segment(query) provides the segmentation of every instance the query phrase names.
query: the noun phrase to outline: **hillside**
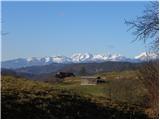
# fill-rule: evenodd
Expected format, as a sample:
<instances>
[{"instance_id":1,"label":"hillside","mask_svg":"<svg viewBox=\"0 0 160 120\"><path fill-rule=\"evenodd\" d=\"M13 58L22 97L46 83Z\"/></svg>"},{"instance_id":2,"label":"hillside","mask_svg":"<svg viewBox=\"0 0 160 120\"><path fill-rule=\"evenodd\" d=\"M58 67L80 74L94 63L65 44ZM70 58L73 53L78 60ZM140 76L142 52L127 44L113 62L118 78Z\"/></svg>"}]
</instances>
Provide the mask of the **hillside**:
<instances>
[{"instance_id":1,"label":"hillside","mask_svg":"<svg viewBox=\"0 0 160 120\"><path fill-rule=\"evenodd\" d=\"M14 70L18 73L26 73L35 75L39 74L43 74L47 73L56 72L63 68L63 67L71 65L69 64L63 64L51 63L53 64L39 66L35 66L25 67L17 69Z\"/></svg>"},{"instance_id":2,"label":"hillside","mask_svg":"<svg viewBox=\"0 0 160 120\"><path fill-rule=\"evenodd\" d=\"M145 95L145 91L143 87L138 81L134 80L113 80L108 83L99 85L91 86L85 85L87 86L80 85L81 80L79 77L67 78L63 81L59 83L55 84L40 82L32 81L19 77L18 78L10 75L3 75L2 78L2 118L38 118L36 119L49 118L92 118L145 118L147 117L144 112L143 101L143 96ZM111 98L109 90L111 89L112 93ZM126 72L125 75L131 74ZM114 78L116 77L112 77L112 72L110 77ZM117 72L117 74L123 74L118 72Z\"/></svg>"},{"instance_id":3,"label":"hillside","mask_svg":"<svg viewBox=\"0 0 160 120\"><path fill-rule=\"evenodd\" d=\"M83 63L67 64L53 64L41 66L36 66L26 67L14 70L19 73L25 73L38 75L38 74L55 73L59 71L70 72L76 73L74 74L79 75L79 71L80 72L82 68L85 68L87 74L94 74L99 72L103 72L116 71L129 70L137 68L140 64L141 63L137 63L121 62L105 62L101 63Z\"/></svg>"},{"instance_id":4,"label":"hillside","mask_svg":"<svg viewBox=\"0 0 160 120\"><path fill-rule=\"evenodd\" d=\"M17 75L34 80L43 81L49 81L56 82L60 81L59 79L55 78L55 74L58 72L71 72L75 74L76 76L85 75L92 75L105 72L122 71L129 70L133 70L138 68L141 64L142 63L138 63L120 62L104 62L102 63L84 63L66 64L56 64L56 63L48 65L40 66L34 66L22 68L14 70L15 71Z\"/></svg>"},{"instance_id":5,"label":"hillside","mask_svg":"<svg viewBox=\"0 0 160 120\"><path fill-rule=\"evenodd\" d=\"M110 62L96 63L86 63L76 64L72 64L69 66L65 66L59 70L61 71L68 72L72 72L76 74L77 75L82 74L80 73L82 69L85 69L86 74L92 75L100 72L106 72L117 71L132 70L137 68L140 64L141 63L137 63L123 62L116 62L108 61Z\"/></svg>"}]
</instances>

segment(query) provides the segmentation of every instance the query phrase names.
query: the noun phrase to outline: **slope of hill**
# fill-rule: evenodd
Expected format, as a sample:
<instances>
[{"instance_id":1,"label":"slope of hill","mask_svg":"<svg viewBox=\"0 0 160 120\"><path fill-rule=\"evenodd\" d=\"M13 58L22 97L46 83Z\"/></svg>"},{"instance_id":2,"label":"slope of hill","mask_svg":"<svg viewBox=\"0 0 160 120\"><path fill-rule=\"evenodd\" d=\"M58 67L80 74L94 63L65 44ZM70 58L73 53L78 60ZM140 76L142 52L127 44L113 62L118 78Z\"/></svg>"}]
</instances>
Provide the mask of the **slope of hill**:
<instances>
[{"instance_id":1,"label":"slope of hill","mask_svg":"<svg viewBox=\"0 0 160 120\"><path fill-rule=\"evenodd\" d=\"M71 83L67 85L68 84L59 84L55 85L47 83L31 81L23 78L19 78L11 76L2 76L2 84L1 101L2 105L1 108L2 118L15 119L34 119L32 118L40 119L44 119L64 118L62 119L68 118L72 118L76 119L77 118L85 119L101 118L105 119L110 118L145 118L147 117L139 106L134 106L124 103L110 103L106 98L101 96L101 92L106 92L103 89L104 86L82 86ZM93 94L94 90L97 94ZM89 95L90 91L93 95ZM105 96L108 93L104 93Z\"/></svg>"},{"instance_id":2,"label":"slope of hill","mask_svg":"<svg viewBox=\"0 0 160 120\"><path fill-rule=\"evenodd\" d=\"M72 64L69 66L65 66L61 69L60 70L60 71L67 72L72 72L76 74L76 75L80 75L81 74L81 70L84 69L85 69L85 73L83 74L89 74L87 75L95 74L100 72L104 72L117 71L130 70L134 69L140 65L140 63L136 63L122 62L114 62L108 61L110 62L96 63L86 63Z\"/></svg>"},{"instance_id":3,"label":"slope of hill","mask_svg":"<svg viewBox=\"0 0 160 120\"><path fill-rule=\"evenodd\" d=\"M52 63L48 65L38 66L33 66L27 67L16 69L14 70L18 73L22 73L37 74L43 74L47 73L56 72L63 68L64 66L68 66L71 64L62 64Z\"/></svg>"},{"instance_id":4,"label":"slope of hill","mask_svg":"<svg viewBox=\"0 0 160 120\"><path fill-rule=\"evenodd\" d=\"M16 68L16 72L21 73L26 73L38 75L43 74L51 73L55 73L59 71L66 72L72 72L77 75L79 75L82 69L85 69L85 74L94 74L99 72L103 72L116 71L129 70L134 69L140 65L140 63L136 63L122 62L105 62L101 63L83 63L67 64L53 64L42 66L34 66L28 67L17 69Z\"/></svg>"},{"instance_id":5,"label":"slope of hill","mask_svg":"<svg viewBox=\"0 0 160 120\"><path fill-rule=\"evenodd\" d=\"M1 71L1 75L6 75L17 76L17 75L16 71L8 69L2 68Z\"/></svg>"},{"instance_id":6,"label":"slope of hill","mask_svg":"<svg viewBox=\"0 0 160 120\"><path fill-rule=\"evenodd\" d=\"M159 56L157 54L153 53L148 53L144 52L142 53L137 56L135 56L135 59L142 61L153 60L155 60L159 58Z\"/></svg>"},{"instance_id":7,"label":"slope of hill","mask_svg":"<svg viewBox=\"0 0 160 120\"><path fill-rule=\"evenodd\" d=\"M106 62L104 63L85 63L75 64L71 64L67 66L65 66L57 71L58 73L58 71L65 72L69 72L73 73L77 76L86 75L92 75L101 73L106 72L104 73L109 72L118 72L128 70L134 70L138 68L141 64L139 63L135 63L119 62ZM56 78L55 77L56 72L52 72L50 73L38 74L32 77L27 77L34 80L49 81L54 82L61 81Z\"/></svg>"}]
</instances>

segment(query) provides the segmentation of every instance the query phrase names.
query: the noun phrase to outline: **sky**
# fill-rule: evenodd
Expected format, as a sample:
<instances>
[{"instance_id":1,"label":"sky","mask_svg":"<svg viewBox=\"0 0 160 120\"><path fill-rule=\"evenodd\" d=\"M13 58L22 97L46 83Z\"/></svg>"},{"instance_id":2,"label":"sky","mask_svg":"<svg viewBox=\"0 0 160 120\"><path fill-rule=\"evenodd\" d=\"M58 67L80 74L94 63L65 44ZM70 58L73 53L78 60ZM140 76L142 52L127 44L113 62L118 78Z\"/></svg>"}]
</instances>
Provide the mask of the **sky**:
<instances>
[{"instance_id":1,"label":"sky","mask_svg":"<svg viewBox=\"0 0 160 120\"><path fill-rule=\"evenodd\" d=\"M145 44L141 41L132 42L135 38L131 31L127 31L129 27L125 24L125 20L134 20L138 16L143 15L143 11L149 2L142 1L138 2L139 1L125 2L87 2L88 1L80 2L66 2L62 1L58 2L28 2L10 2L4 1L6 2L2 2L2 32L7 33L6 35L2 35L2 60L6 60L18 58L35 57L55 56L58 55L70 56L74 53L81 53L104 54L109 53L116 54L120 54L131 58L145 51Z\"/></svg>"}]
</instances>

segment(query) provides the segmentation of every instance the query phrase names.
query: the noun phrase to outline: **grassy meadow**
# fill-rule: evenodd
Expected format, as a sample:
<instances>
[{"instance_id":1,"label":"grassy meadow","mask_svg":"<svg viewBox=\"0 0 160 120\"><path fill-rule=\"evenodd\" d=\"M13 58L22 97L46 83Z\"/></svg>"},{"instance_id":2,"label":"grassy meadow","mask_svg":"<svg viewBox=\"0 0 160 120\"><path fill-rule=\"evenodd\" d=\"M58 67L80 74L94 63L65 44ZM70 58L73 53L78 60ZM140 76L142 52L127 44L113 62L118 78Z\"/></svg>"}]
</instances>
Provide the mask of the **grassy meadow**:
<instances>
[{"instance_id":1,"label":"grassy meadow","mask_svg":"<svg viewBox=\"0 0 160 120\"><path fill-rule=\"evenodd\" d=\"M105 77L106 83L103 83L95 85L81 85L81 76L71 77L65 78L62 82L58 83L43 82L35 81L28 80L20 77L10 76L8 75L2 76L2 118L148 118L145 112L146 106L145 104L147 101L146 95L147 91L144 87L142 83L136 78L135 73L137 71L125 71L121 72L115 72L101 73L94 75L97 76Z\"/></svg>"}]
</instances>

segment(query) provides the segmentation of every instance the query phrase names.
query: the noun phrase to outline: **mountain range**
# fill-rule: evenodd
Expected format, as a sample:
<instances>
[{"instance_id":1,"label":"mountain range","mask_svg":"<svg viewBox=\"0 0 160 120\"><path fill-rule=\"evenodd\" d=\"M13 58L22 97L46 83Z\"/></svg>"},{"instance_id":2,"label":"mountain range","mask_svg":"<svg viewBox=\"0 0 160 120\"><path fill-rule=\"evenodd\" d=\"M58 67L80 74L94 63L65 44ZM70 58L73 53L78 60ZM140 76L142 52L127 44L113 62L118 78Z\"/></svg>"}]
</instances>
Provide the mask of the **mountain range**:
<instances>
[{"instance_id":1,"label":"mountain range","mask_svg":"<svg viewBox=\"0 0 160 120\"><path fill-rule=\"evenodd\" d=\"M94 55L89 53L78 53L74 54L70 57L62 56L46 57L38 58L39 57L23 58L14 59L12 60L2 61L1 66L3 68L15 69L20 68L32 66L38 66L47 65L55 63L67 64L78 63L100 63L109 61L126 62L130 62L132 63L145 61L149 59L157 59L158 57L159 56L153 53L148 53L144 52L139 55L134 57L135 58L130 58L123 56L119 54L98 54Z\"/></svg>"}]
</instances>

